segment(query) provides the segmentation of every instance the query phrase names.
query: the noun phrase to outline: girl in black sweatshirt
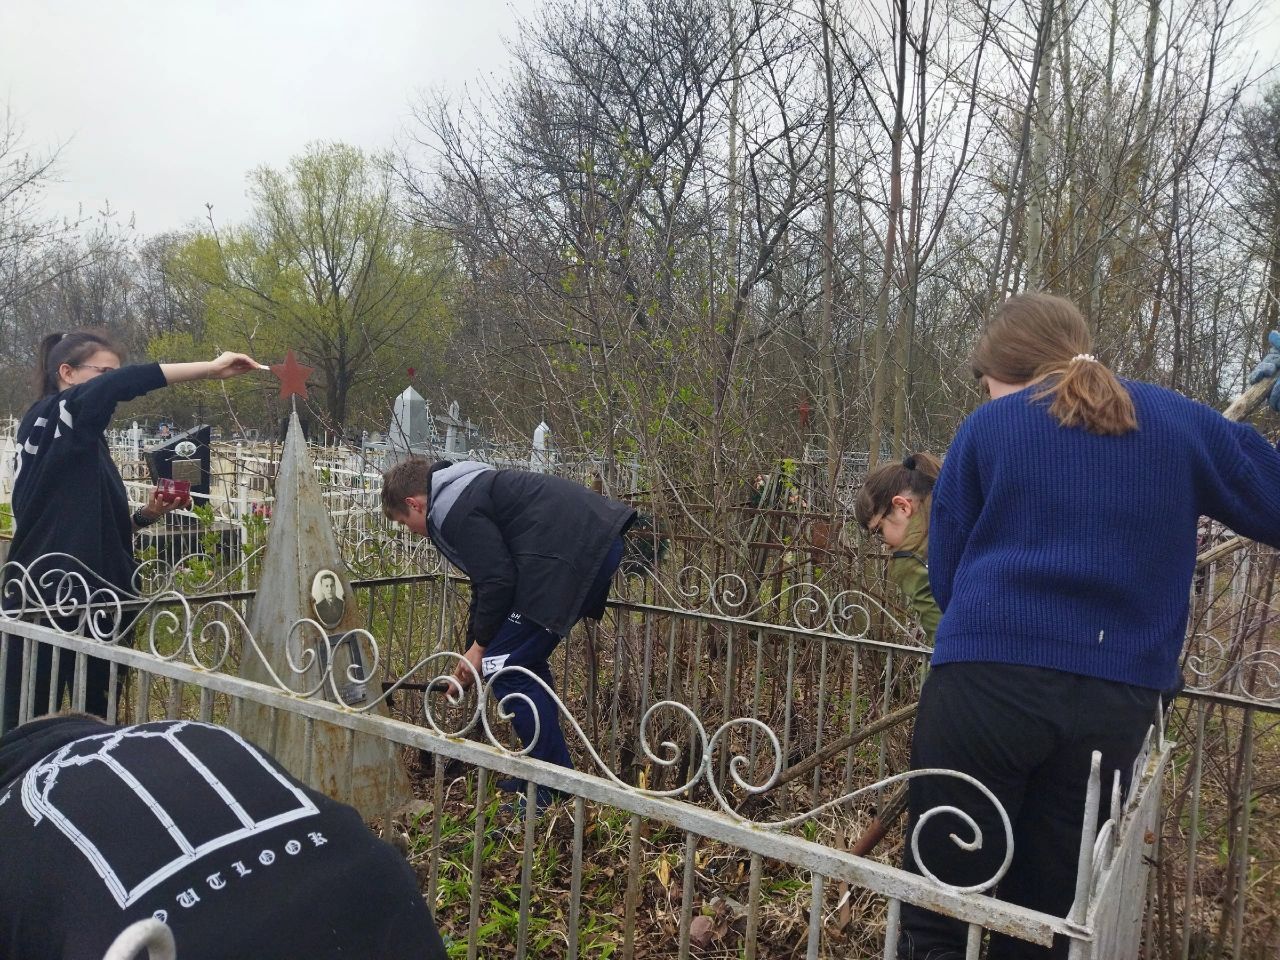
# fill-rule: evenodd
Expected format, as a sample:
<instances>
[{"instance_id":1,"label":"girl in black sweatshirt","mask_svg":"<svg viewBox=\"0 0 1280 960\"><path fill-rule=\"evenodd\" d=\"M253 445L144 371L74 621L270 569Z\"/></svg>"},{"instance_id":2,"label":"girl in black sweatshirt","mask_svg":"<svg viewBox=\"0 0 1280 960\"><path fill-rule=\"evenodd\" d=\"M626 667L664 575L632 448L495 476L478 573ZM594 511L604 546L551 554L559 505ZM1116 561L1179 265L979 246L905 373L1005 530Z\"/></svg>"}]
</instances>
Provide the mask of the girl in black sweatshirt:
<instances>
[{"instance_id":1,"label":"girl in black sweatshirt","mask_svg":"<svg viewBox=\"0 0 1280 960\"><path fill-rule=\"evenodd\" d=\"M157 489L147 505L131 514L123 482L111 458L104 432L118 404L169 384L204 379L225 379L262 367L243 354L224 353L211 362L121 365L121 351L104 335L91 331L49 335L41 343L36 374L38 399L25 414L18 429L13 496L15 531L0 588L0 602L10 614L39 607L38 592L47 606L53 603L62 570L82 574L90 592L103 587L124 595L136 592L132 534L190 500L165 499ZM16 726L20 705L23 643L19 637L8 638L0 733ZM107 711L109 664L90 657L85 709L100 715ZM29 717L47 712L52 658L49 646L39 644L35 682ZM59 657L57 701L71 689L75 656L65 651ZM81 618L73 617L59 626L72 630ZM109 625L96 621L97 633L110 632ZM77 599L86 599L82 588Z\"/></svg>"}]
</instances>

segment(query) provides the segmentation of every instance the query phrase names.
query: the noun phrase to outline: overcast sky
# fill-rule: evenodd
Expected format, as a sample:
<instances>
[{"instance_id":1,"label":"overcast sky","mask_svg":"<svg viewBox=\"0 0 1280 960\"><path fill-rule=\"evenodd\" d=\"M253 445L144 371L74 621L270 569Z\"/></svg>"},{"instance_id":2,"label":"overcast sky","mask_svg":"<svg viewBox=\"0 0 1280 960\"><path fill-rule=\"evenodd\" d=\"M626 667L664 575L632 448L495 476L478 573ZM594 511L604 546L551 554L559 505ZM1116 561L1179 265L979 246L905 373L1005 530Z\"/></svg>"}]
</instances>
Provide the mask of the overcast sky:
<instances>
[{"instance_id":1,"label":"overcast sky","mask_svg":"<svg viewBox=\"0 0 1280 960\"><path fill-rule=\"evenodd\" d=\"M58 182L44 199L47 212L74 217L80 203L89 216L109 202L123 222L133 216L137 231L148 235L202 219L210 202L221 225L241 220L249 209L244 190L246 172L259 165L281 166L313 139L341 140L371 151L392 146L406 125L415 91L441 87L452 90L505 68L504 39L515 34L517 18L536 11L539 0L0 0L0 112L5 101L24 128L26 144L38 150L62 145ZM1262 0L1266 12L1251 44L1264 63L1275 63L1280 45L1280 0Z\"/></svg>"},{"instance_id":2,"label":"overcast sky","mask_svg":"<svg viewBox=\"0 0 1280 960\"><path fill-rule=\"evenodd\" d=\"M233 222L246 214L245 173L260 164L280 166L312 140L339 140L372 150L389 147L406 124L415 91L441 86L453 89L504 67L504 38L514 35L517 15L536 9L537 0L0 0L0 114L5 101L24 129L26 145L39 149L62 144L58 183L48 193L44 205L49 212L72 216L81 202L89 215L109 202L125 222L133 214L137 231L152 234L204 217L207 201L221 224Z\"/></svg>"}]
</instances>

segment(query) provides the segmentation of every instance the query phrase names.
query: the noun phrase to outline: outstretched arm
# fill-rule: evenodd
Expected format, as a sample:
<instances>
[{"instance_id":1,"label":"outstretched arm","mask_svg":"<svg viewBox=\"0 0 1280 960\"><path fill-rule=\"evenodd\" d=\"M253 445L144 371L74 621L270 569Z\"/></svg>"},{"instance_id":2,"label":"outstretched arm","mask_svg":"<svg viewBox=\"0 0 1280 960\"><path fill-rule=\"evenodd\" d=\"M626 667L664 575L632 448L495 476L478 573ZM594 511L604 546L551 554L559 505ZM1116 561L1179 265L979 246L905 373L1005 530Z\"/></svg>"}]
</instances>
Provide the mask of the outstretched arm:
<instances>
[{"instance_id":1,"label":"outstretched arm","mask_svg":"<svg viewBox=\"0 0 1280 960\"><path fill-rule=\"evenodd\" d=\"M59 394L61 422L68 428L93 433L104 431L114 414L116 405L168 385L202 379L224 379L263 367L247 355L227 352L212 361L180 363L131 365L107 372L69 388Z\"/></svg>"},{"instance_id":2,"label":"outstretched arm","mask_svg":"<svg viewBox=\"0 0 1280 960\"><path fill-rule=\"evenodd\" d=\"M1216 419L1206 410L1206 418L1213 431L1210 449L1212 463L1205 465L1202 489L1206 495L1201 504L1202 512L1230 527L1234 532L1275 547L1280 547L1280 452L1251 425Z\"/></svg>"},{"instance_id":3,"label":"outstretched arm","mask_svg":"<svg viewBox=\"0 0 1280 960\"><path fill-rule=\"evenodd\" d=\"M270 369L247 355L233 352L224 352L212 361L203 361L159 364L168 385L198 380L215 379L227 379L250 371Z\"/></svg>"}]
</instances>

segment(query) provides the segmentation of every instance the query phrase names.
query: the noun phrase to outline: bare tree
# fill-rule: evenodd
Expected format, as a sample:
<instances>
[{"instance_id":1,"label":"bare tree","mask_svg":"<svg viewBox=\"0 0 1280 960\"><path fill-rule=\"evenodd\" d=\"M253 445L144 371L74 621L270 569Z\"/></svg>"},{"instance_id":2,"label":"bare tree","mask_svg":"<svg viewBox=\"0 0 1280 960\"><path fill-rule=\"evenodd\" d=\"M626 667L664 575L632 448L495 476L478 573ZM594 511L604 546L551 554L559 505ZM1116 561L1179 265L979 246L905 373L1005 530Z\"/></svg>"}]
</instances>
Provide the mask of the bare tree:
<instances>
[{"instance_id":1,"label":"bare tree","mask_svg":"<svg viewBox=\"0 0 1280 960\"><path fill-rule=\"evenodd\" d=\"M7 111L0 115L0 350L9 358L16 346L20 353L25 348L17 342L23 334L14 327L13 308L24 298L56 279L78 269L85 263L85 251L74 244L80 223L51 217L41 210L39 200L42 190L53 176L58 155L56 150L40 154L27 149L23 144L22 132L12 114Z\"/></svg>"}]
</instances>

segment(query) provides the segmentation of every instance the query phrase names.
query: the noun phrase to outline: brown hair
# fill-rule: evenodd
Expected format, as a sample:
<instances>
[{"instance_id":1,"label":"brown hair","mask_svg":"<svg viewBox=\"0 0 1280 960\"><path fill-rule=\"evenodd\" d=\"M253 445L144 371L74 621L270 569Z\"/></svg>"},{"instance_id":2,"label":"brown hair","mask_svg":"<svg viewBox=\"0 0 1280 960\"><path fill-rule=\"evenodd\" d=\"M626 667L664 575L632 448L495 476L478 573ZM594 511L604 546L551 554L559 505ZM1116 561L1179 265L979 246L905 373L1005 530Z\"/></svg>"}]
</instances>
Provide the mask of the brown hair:
<instances>
[{"instance_id":1,"label":"brown hair","mask_svg":"<svg viewBox=\"0 0 1280 960\"><path fill-rule=\"evenodd\" d=\"M64 364L75 366L82 364L99 351L108 351L123 361L124 354L104 332L93 330L79 330L69 333L53 333L43 338L39 345L34 381L36 395L41 398L59 393L62 389L59 372L60 367Z\"/></svg>"},{"instance_id":2,"label":"brown hair","mask_svg":"<svg viewBox=\"0 0 1280 960\"><path fill-rule=\"evenodd\" d=\"M885 513L891 508L893 497L904 495L914 497L921 506L920 541L927 539L929 499L941 468L940 460L928 453L921 452L912 454L899 463L888 464L880 467L867 476L857 496L854 507L855 518L864 531L875 517Z\"/></svg>"},{"instance_id":3,"label":"brown hair","mask_svg":"<svg viewBox=\"0 0 1280 960\"><path fill-rule=\"evenodd\" d=\"M1090 356L1091 339L1087 324L1077 308L1065 298L1043 293L1028 293L1011 296L997 308L973 354L972 365L975 378L987 375L1010 385L1045 379L1034 395L1035 400L1053 398L1048 411L1065 427L1079 426L1098 435L1120 435L1138 428L1130 393L1107 367Z\"/></svg>"},{"instance_id":4,"label":"brown hair","mask_svg":"<svg viewBox=\"0 0 1280 960\"><path fill-rule=\"evenodd\" d=\"M384 472L381 499L384 515L390 519L395 519L406 514L405 499L414 496L423 496L430 500L431 476L435 471L452 465L451 461L443 460L432 462L422 457L409 457Z\"/></svg>"}]
</instances>

